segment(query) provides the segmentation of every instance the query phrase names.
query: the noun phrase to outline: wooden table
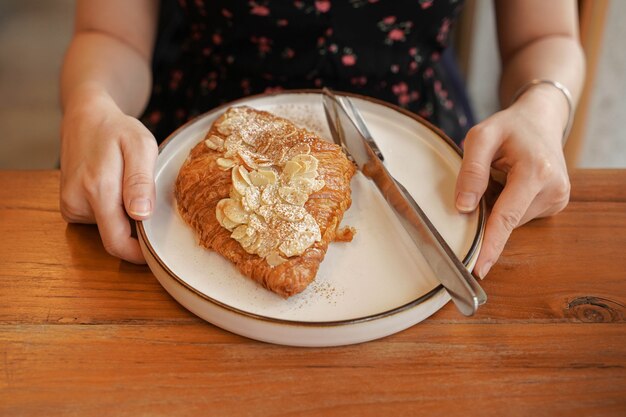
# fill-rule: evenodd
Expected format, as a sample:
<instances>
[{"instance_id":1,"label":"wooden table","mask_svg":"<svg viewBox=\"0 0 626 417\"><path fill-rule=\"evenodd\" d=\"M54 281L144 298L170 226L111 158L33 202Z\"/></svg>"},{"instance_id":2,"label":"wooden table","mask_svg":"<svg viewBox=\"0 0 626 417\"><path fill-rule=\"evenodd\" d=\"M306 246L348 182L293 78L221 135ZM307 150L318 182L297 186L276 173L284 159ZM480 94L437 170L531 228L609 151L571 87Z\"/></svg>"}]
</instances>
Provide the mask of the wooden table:
<instances>
[{"instance_id":1,"label":"wooden table","mask_svg":"<svg viewBox=\"0 0 626 417\"><path fill-rule=\"evenodd\" d=\"M134 266L106 255L94 226L65 225L58 212L58 171L0 173L0 415L75 415L79 416L204 415L356 416L417 415L444 416L469 415L496 416L626 416L626 171L577 171L573 176L572 200L565 212L553 218L534 221L514 232L500 260L483 284L490 298L475 317L464 318L450 304L423 323L391 337L359 345L336 348L291 348L260 343L224 331L199 319L178 305L162 288L146 267Z\"/></svg>"}]
</instances>

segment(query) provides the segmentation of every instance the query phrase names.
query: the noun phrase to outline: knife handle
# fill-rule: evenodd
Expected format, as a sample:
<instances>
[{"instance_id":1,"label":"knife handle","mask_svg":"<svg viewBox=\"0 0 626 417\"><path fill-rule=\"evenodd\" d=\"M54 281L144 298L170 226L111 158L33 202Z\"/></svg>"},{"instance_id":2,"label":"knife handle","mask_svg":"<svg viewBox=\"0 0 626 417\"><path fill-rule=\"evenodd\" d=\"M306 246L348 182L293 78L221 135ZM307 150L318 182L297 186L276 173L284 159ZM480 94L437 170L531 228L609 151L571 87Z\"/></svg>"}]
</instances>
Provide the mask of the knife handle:
<instances>
[{"instance_id":1,"label":"knife handle","mask_svg":"<svg viewBox=\"0 0 626 417\"><path fill-rule=\"evenodd\" d=\"M398 181L392 177L396 186L410 204L412 209L398 214L405 229L416 244L421 247L423 254L440 280L442 276L452 273L458 279L450 282L442 282L460 312L467 316L473 315L480 305L484 304L487 299L487 295L478 282L457 257L405 187ZM434 243L431 239L424 239L426 233L439 244L427 244ZM433 258L444 260L446 262L431 263ZM434 257L428 255L430 251L438 252ZM398 209L397 204L393 204L394 208ZM411 216L412 211L417 216Z\"/></svg>"},{"instance_id":2,"label":"knife handle","mask_svg":"<svg viewBox=\"0 0 626 417\"><path fill-rule=\"evenodd\" d=\"M473 315L481 304L486 302L487 296L477 281L458 258L405 187L391 175L369 147L370 156L369 161L362 169L363 174L373 180L416 246L421 252L437 278L449 293L455 305L462 314L469 316Z\"/></svg>"}]
</instances>

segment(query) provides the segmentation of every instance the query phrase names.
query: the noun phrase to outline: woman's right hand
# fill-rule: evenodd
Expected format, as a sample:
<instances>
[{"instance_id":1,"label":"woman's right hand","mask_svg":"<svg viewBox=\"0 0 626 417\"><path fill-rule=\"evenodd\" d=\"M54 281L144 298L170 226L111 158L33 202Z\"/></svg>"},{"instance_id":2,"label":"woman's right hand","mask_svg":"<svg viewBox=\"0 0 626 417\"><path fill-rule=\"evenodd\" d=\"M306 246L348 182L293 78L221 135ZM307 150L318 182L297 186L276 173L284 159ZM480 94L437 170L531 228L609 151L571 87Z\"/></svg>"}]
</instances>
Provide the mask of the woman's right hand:
<instances>
[{"instance_id":1,"label":"woman's right hand","mask_svg":"<svg viewBox=\"0 0 626 417\"><path fill-rule=\"evenodd\" d=\"M87 88L77 94L67 103L61 129L61 214L66 221L72 223L97 223L104 248L112 255L134 263L145 263L138 241L131 236L131 225L128 216L136 221L150 218L155 203L154 168L158 150L154 137L140 121L123 113L108 95L96 89Z\"/></svg>"}]
</instances>

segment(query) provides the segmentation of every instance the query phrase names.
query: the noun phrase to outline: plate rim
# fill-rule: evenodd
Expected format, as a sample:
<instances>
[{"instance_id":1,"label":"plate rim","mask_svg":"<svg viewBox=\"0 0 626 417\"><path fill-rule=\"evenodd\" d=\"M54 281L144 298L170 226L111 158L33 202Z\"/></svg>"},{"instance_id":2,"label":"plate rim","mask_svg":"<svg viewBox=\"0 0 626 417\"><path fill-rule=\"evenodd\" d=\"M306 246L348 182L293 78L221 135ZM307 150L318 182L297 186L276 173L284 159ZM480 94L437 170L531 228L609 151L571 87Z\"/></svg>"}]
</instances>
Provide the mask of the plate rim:
<instances>
[{"instance_id":1,"label":"plate rim","mask_svg":"<svg viewBox=\"0 0 626 417\"><path fill-rule=\"evenodd\" d=\"M428 300L445 287L441 284L416 299L397 307L378 313L356 318L326 321L307 321L284 319L265 316L240 309L227 304L200 291L192 286L173 272L157 253L147 236L142 220L136 222L138 238L141 239L152 257L168 275L189 291L209 302L228 311L256 320L286 325L313 327L335 327L367 322L381 319L401 313ZM176 129L158 146L159 156L178 134L189 126L209 115L248 101L282 95L312 94L317 95L323 94L321 89L287 89L281 91L257 94L244 97L225 103L196 116ZM420 116L408 110L391 103L372 97L341 91L333 91L336 95L347 96L387 107L404 115L427 127L449 146L462 158L463 152L442 130ZM482 196L478 208L477 232L467 253L462 262L466 268L480 247L484 235L486 211L486 202Z\"/></svg>"}]
</instances>

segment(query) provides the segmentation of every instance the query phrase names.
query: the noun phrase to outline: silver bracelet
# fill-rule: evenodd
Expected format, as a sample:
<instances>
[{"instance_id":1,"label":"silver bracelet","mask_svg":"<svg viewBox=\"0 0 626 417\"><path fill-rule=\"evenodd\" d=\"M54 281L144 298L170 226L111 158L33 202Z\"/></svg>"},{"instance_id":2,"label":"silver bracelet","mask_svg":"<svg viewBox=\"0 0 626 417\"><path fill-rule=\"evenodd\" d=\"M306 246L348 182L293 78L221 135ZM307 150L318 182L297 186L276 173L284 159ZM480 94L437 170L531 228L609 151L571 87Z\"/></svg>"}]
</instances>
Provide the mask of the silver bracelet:
<instances>
[{"instance_id":1,"label":"silver bracelet","mask_svg":"<svg viewBox=\"0 0 626 417\"><path fill-rule=\"evenodd\" d=\"M512 104L523 94L532 87L542 84L548 84L558 89L564 96L568 105L568 116L567 123L563 131L562 144L564 145L568 138L573 122L573 113L574 109L572 96L568 88L562 84L556 81L545 79L533 79L518 89L512 97L511 104Z\"/></svg>"}]
</instances>

